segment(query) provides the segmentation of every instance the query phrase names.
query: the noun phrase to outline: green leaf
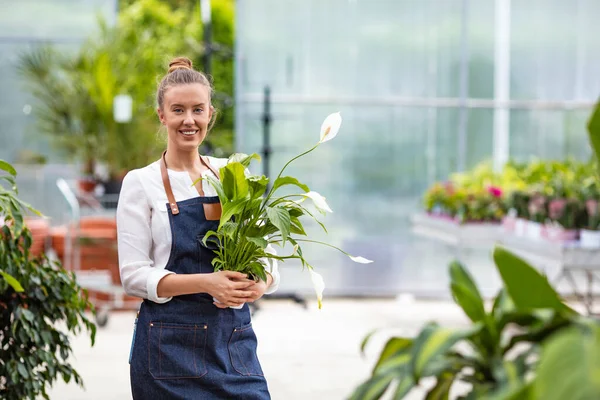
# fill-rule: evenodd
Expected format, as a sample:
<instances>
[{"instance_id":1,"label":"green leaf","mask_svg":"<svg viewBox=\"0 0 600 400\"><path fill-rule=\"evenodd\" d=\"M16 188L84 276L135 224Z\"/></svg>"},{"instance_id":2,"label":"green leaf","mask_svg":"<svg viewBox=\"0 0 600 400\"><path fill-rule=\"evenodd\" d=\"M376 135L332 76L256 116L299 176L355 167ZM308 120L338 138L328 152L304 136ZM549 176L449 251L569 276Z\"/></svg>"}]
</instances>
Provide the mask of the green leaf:
<instances>
[{"instance_id":1,"label":"green leaf","mask_svg":"<svg viewBox=\"0 0 600 400\"><path fill-rule=\"evenodd\" d=\"M468 271L458 262L453 262L450 266L451 290L454 300L463 310L468 317L474 322L478 322L484 320L486 316L483 300L479 291Z\"/></svg>"},{"instance_id":2,"label":"green leaf","mask_svg":"<svg viewBox=\"0 0 600 400\"><path fill-rule=\"evenodd\" d=\"M402 400L409 392L413 388L415 384L412 378L409 374L404 374L401 378L395 391L393 399L396 400Z\"/></svg>"},{"instance_id":3,"label":"green leaf","mask_svg":"<svg viewBox=\"0 0 600 400\"><path fill-rule=\"evenodd\" d=\"M366 335L361 342L360 349L361 355L363 356L365 355L365 351L364 353L367 344L370 340L373 335L377 332L376 328L375 330L373 330ZM292 239L290 239L290 242L294 245L298 243L293 243L296 242Z\"/></svg>"},{"instance_id":4,"label":"green leaf","mask_svg":"<svg viewBox=\"0 0 600 400\"><path fill-rule=\"evenodd\" d=\"M296 178L288 176L284 176L286 177L280 177L276 179L273 185L272 192L274 192L279 188L286 185L294 185L300 188L305 192L309 192L310 188L306 185L299 182Z\"/></svg>"},{"instance_id":5,"label":"green leaf","mask_svg":"<svg viewBox=\"0 0 600 400\"><path fill-rule=\"evenodd\" d=\"M267 278L266 272L265 271L265 267L262 263L258 262L254 262L250 264L249 268L255 276L259 277L262 280L266 282Z\"/></svg>"},{"instance_id":6,"label":"green leaf","mask_svg":"<svg viewBox=\"0 0 600 400\"><path fill-rule=\"evenodd\" d=\"M594 110L589 120L587 125L589 138L591 146L594 152L596 160L600 161L600 100L596 105Z\"/></svg>"},{"instance_id":7,"label":"green leaf","mask_svg":"<svg viewBox=\"0 0 600 400\"><path fill-rule=\"evenodd\" d=\"M259 198L265 193L269 180L269 179L264 176L256 177L258 176L251 176L247 178L250 194L253 199Z\"/></svg>"},{"instance_id":8,"label":"green leaf","mask_svg":"<svg viewBox=\"0 0 600 400\"><path fill-rule=\"evenodd\" d=\"M229 200L226 195L222 185L221 181L218 180L211 175L209 175L202 179L206 179L211 185L215 190L218 196L221 203L222 204L226 204Z\"/></svg>"},{"instance_id":9,"label":"green leaf","mask_svg":"<svg viewBox=\"0 0 600 400\"><path fill-rule=\"evenodd\" d=\"M279 207L267 207L266 211L269 219L272 224L278 228L282 235L284 245L286 240L290 233L290 227L291 221L289 213L285 208Z\"/></svg>"},{"instance_id":10,"label":"green leaf","mask_svg":"<svg viewBox=\"0 0 600 400\"><path fill-rule=\"evenodd\" d=\"M534 388L536 398L547 400L591 400L600 398L600 329L596 325L591 332L582 329L572 328L565 330L553 336L544 344L537 372L537 377Z\"/></svg>"},{"instance_id":11,"label":"green leaf","mask_svg":"<svg viewBox=\"0 0 600 400\"><path fill-rule=\"evenodd\" d=\"M29 379L29 374L26 367L25 367L23 363L18 363L17 365L17 369L20 375L25 379Z\"/></svg>"},{"instance_id":12,"label":"green leaf","mask_svg":"<svg viewBox=\"0 0 600 400\"><path fill-rule=\"evenodd\" d=\"M222 205L222 213L219 226L219 229L226 223L236 214L242 213L247 202L246 199L241 199L232 202L228 202Z\"/></svg>"},{"instance_id":13,"label":"green leaf","mask_svg":"<svg viewBox=\"0 0 600 400\"><path fill-rule=\"evenodd\" d=\"M264 250L267 246L268 245L268 241L265 239L261 237L246 237L246 240L256 245L260 248Z\"/></svg>"},{"instance_id":14,"label":"green leaf","mask_svg":"<svg viewBox=\"0 0 600 400\"><path fill-rule=\"evenodd\" d=\"M538 400L540 398L534 397L533 390L534 382L521 382L515 386L509 387L502 387L498 390L492 394L488 394L485 398L487 400Z\"/></svg>"},{"instance_id":15,"label":"green leaf","mask_svg":"<svg viewBox=\"0 0 600 400\"><path fill-rule=\"evenodd\" d=\"M239 224L235 222L229 221L222 225L221 232L227 236L232 239Z\"/></svg>"},{"instance_id":16,"label":"green leaf","mask_svg":"<svg viewBox=\"0 0 600 400\"><path fill-rule=\"evenodd\" d=\"M435 386L426 394L425 400L448 400L449 396L450 389L454 381L455 377L452 373L443 373L437 377L437 382Z\"/></svg>"},{"instance_id":17,"label":"green leaf","mask_svg":"<svg viewBox=\"0 0 600 400\"><path fill-rule=\"evenodd\" d=\"M492 314L495 320L497 321L501 320L503 316L515 310L515 306L507 291L505 287L501 288L494 301L492 309Z\"/></svg>"},{"instance_id":18,"label":"green leaf","mask_svg":"<svg viewBox=\"0 0 600 400\"><path fill-rule=\"evenodd\" d=\"M27 309L23 309L25 308L21 309L22 314L25 319L30 322L34 322L35 318L35 316L32 312Z\"/></svg>"},{"instance_id":19,"label":"green leaf","mask_svg":"<svg viewBox=\"0 0 600 400\"><path fill-rule=\"evenodd\" d=\"M390 374L384 375L378 375L368 380L359 386L355 391L350 398L352 400L373 400L380 399L387 389L394 378L394 376Z\"/></svg>"},{"instance_id":20,"label":"green leaf","mask_svg":"<svg viewBox=\"0 0 600 400\"><path fill-rule=\"evenodd\" d=\"M304 211L301 208L292 206L290 204L292 203L286 203L285 206L290 214L291 218L298 218L303 215L304 215Z\"/></svg>"},{"instance_id":21,"label":"green leaf","mask_svg":"<svg viewBox=\"0 0 600 400\"><path fill-rule=\"evenodd\" d=\"M296 217L291 217L291 225L290 229L292 233L300 235L307 236L307 235L300 220Z\"/></svg>"},{"instance_id":22,"label":"green leaf","mask_svg":"<svg viewBox=\"0 0 600 400\"><path fill-rule=\"evenodd\" d=\"M551 308L561 312L576 313L563 303L557 293L548 282L546 277L542 275L525 261L500 246L496 246L493 253L493 257L497 268L501 276L505 286L516 307L525 310Z\"/></svg>"},{"instance_id":23,"label":"green leaf","mask_svg":"<svg viewBox=\"0 0 600 400\"><path fill-rule=\"evenodd\" d=\"M23 292L24 290L20 283L12 276L4 271L0 271L0 274L15 291L16 292Z\"/></svg>"},{"instance_id":24,"label":"green leaf","mask_svg":"<svg viewBox=\"0 0 600 400\"><path fill-rule=\"evenodd\" d=\"M481 330L484 324L480 323L476 323L470 328L462 330L443 328L434 323L429 323L418 335L412 347L412 356L410 369L415 382L418 383L424 372L428 368L428 364L453 346L457 342L473 335Z\"/></svg>"},{"instance_id":25,"label":"green leaf","mask_svg":"<svg viewBox=\"0 0 600 400\"><path fill-rule=\"evenodd\" d=\"M16 177L17 173L15 169L12 165L5 161L0 159L0 169L5 171L7 172L14 177L15 175Z\"/></svg>"},{"instance_id":26,"label":"green leaf","mask_svg":"<svg viewBox=\"0 0 600 400\"><path fill-rule=\"evenodd\" d=\"M240 163L237 162L228 164L220 169L221 181L225 195L229 201L234 201L246 198L249 192L249 187L245 175L245 167Z\"/></svg>"},{"instance_id":27,"label":"green leaf","mask_svg":"<svg viewBox=\"0 0 600 400\"><path fill-rule=\"evenodd\" d=\"M411 347L413 343L413 339L394 337L388 340L381 353L378 361L375 365L373 370L373 374L376 374L377 370L387 361L394 356L405 353L409 352Z\"/></svg>"}]
</instances>

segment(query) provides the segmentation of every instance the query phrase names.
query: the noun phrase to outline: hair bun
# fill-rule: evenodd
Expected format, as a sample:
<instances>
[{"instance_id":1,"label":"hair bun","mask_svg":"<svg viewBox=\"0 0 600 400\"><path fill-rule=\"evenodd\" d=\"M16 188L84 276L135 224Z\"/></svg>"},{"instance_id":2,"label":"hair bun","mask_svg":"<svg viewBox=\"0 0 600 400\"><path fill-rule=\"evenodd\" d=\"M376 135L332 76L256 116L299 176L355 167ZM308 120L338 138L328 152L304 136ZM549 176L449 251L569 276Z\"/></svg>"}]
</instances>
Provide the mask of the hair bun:
<instances>
[{"instance_id":1,"label":"hair bun","mask_svg":"<svg viewBox=\"0 0 600 400\"><path fill-rule=\"evenodd\" d=\"M168 73L172 73L174 71L178 69L187 69L192 70L192 65L193 65L191 60L185 57L175 57L177 58L172 59L169 65Z\"/></svg>"}]
</instances>

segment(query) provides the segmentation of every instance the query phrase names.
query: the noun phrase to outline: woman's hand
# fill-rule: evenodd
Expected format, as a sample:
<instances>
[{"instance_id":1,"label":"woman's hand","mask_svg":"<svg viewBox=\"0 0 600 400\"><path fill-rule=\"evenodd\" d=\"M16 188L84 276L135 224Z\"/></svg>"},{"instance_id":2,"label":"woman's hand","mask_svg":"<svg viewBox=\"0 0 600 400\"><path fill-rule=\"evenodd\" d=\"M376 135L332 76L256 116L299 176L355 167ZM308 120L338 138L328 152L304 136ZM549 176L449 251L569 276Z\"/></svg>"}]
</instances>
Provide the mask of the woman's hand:
<instances>
[{"instance_id":1,"label":"woman's hand","mask_svg":"<svg viewBox=\"0 0 600 400\"><path fill-rule=\"evenodd\" d=\"M210 281L208 293L219 301L214 303L218 308L226 308L232 306L238 306L246 302L252 298L256 284L253 280L247 279L247 275L239 272L229 271L219 271L210 274L209 281Z\"/></svg>"},{"instance_id":2,"label":"woman's hand","mask_svg":"<svg viewBox=\"0 0 600 400\"><path fill-rule=\"evenodd\" d=\"M253 285L248 287L244 291L248 294L244 302L253 302L259 300L263 296L265 292L272 282L273 278L270 274L267 274L267 282L260 280L257 282L252 281ZM223 308L229 307L219 303L215 303L216 307Z\"/></svg>"}]
</instances>

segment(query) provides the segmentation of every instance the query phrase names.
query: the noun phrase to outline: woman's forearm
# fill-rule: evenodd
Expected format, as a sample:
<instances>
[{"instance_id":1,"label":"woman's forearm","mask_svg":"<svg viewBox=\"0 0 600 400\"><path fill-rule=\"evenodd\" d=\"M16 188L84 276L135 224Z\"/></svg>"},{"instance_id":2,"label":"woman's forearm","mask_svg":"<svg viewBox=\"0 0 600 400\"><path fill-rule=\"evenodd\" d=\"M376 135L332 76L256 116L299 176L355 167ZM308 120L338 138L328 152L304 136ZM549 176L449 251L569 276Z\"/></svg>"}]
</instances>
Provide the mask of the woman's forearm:
<instances>
[{"instance_id":1,"label":"woman's forearm","mask_svg":"<svg viewBox=\"0 0 600 400\"><path fill-rule=\"evenodd\" d=\"M162 278L157 285L157 295L160 297L169 297L207 292L207 286L208 274L169 274Z\"/></svg>"}]
</instances>

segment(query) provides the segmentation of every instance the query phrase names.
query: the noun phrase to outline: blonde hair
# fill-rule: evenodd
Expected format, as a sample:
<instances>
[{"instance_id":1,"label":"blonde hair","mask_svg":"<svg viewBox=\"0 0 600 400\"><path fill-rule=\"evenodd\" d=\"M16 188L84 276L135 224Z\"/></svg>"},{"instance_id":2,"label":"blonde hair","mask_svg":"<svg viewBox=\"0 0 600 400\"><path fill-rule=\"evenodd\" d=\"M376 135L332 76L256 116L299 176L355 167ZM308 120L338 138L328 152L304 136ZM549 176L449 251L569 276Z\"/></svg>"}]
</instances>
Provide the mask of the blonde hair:
<instances>
[{"instance_id":1,"label":"blonde hair","mask_svg":"<svg viewBox=\"0 0 600 400\"><path fill-rule=\"evenodd\" d=\"M211 83L205 74L194 69L191 60L185 57L174 57L169 63L169 67L166 75L161 80L158 86L156 97L158 106L162 111L164 102L164 96L167 90L171 87L179 85L199 83L205 86L209 89L209 102L212 97L214 90ZM210 106L213 111L213 116L208 128L209 131L214 124L217 111L212 105Z\"/></svg>"}]
</instances>

